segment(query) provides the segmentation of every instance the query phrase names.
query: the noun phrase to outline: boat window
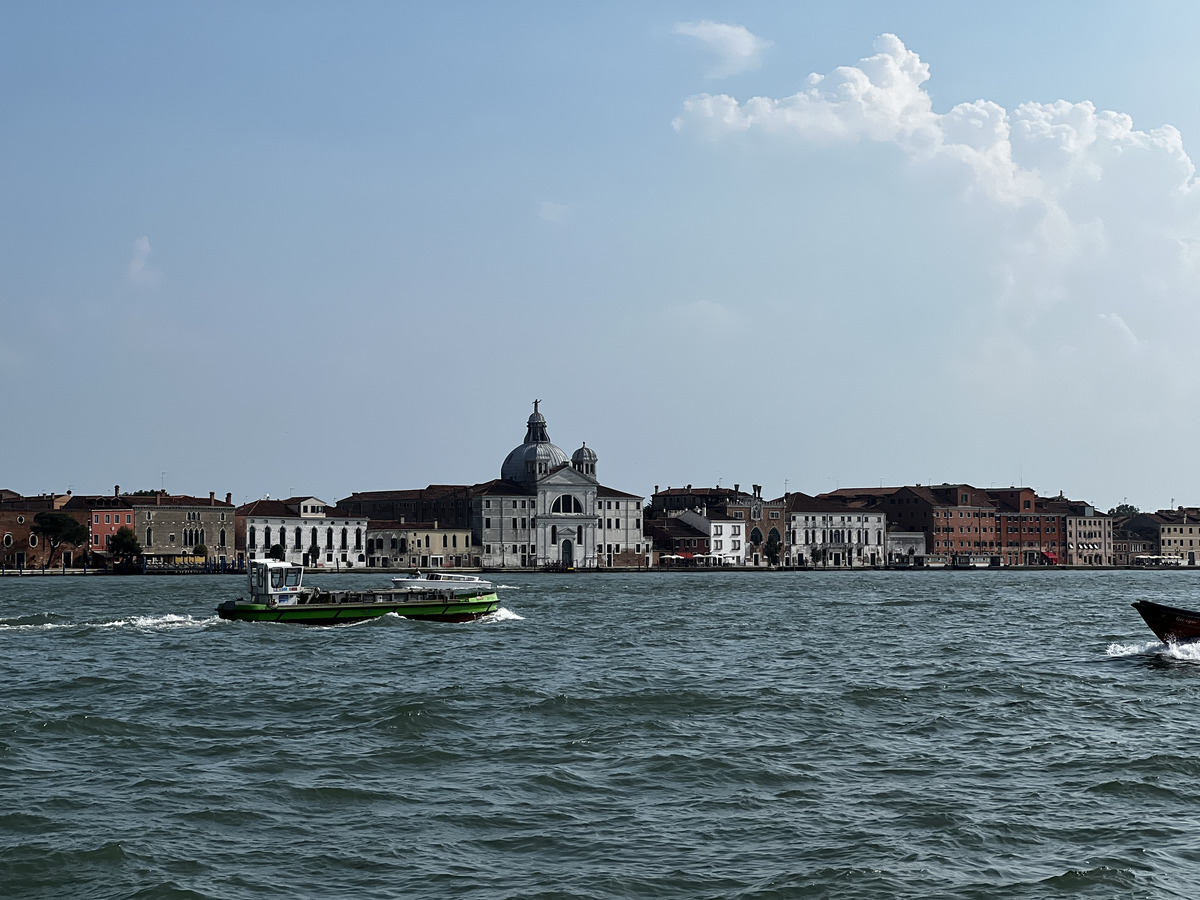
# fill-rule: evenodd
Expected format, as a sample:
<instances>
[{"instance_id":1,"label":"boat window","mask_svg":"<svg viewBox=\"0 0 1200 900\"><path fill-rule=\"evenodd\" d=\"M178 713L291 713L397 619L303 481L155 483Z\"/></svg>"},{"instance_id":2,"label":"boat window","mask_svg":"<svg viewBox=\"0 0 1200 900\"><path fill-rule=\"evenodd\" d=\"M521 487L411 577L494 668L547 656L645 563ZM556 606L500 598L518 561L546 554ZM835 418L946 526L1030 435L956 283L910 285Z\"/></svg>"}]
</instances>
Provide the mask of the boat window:
<instances>
[{"instance_id":1,"label":"boat window","mask_svg":"<svg viewBox=\"0 0 1200 900\"><path fill-rule=\"evenodd\" d=\"M286 584L290 587L299 586L300 582L301 573L299 569L289 569L286 573Z\"/></svg>"},{"instance_id":2,"label":"boat window","mask_svg":"<svg viewBox=\"0 0 1200 900\"><path fill-rule=\"evenodd\" d=\"M272 569L271 576L271 585L273 589L278 589L283 587L284 581L284 570L280 568Z\"/></svg>"}]
</instances>

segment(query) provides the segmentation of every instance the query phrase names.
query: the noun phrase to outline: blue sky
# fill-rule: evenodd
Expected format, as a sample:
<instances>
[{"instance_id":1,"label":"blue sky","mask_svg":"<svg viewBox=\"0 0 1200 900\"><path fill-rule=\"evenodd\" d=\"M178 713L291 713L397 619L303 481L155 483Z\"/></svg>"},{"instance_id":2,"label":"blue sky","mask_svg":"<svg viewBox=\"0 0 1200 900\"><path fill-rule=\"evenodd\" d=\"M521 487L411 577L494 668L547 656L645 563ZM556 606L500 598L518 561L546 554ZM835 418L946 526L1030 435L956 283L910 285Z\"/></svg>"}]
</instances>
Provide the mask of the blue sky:
<instances>
[{"instance_id":1,"label":"blue sky","mask_svg":"<svg viewBox=\"0 0 1200 900\"><path fill-rule=\"evenodd\" d=\"M1108 505L1200 503L1190 466L1196 423L1200 210L1191 165L1200 131L1193 43L1200 12L1193 4L718 4L47 4L6 4L0 36L0 380L6 386L0 486L28 492L153 487L247 498L307 492L332 500L352 492L494 478L537 397L560 447L594 446L604 483L641 494L657 485L763 483L766 494L881 483L1023 484Z\"/></svg>"}]
</instances>

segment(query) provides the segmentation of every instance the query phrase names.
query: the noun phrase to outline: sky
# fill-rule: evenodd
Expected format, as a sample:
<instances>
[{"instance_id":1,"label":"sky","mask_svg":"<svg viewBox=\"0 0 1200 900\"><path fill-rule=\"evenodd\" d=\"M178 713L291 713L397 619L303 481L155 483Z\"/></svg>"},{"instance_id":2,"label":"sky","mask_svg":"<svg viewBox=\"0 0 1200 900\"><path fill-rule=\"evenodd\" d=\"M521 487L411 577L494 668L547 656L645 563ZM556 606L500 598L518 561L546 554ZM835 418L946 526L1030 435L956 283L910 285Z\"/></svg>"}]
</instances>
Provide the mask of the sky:
<instances>
[{"instance_id":1,"label":"sky","mask_svg":"<svg viewBox=\"0 0 1200 900\"><path fill-rule=\"evenodd\" d=\"M1023 485L1108 507L1200 504L1193 465L1200 391L1200 196L1192 157L1200 152L1199 5L1184 3L512 3L8 3L0 8L0 486L25 493L148 489L249 499L307 494L333 502L354 492L489 481L522 437L535 398L559 447L596 449L601 482L641 496L665 486L761 484L765 495L887 484Z\"/></svg>"}]
</instances>

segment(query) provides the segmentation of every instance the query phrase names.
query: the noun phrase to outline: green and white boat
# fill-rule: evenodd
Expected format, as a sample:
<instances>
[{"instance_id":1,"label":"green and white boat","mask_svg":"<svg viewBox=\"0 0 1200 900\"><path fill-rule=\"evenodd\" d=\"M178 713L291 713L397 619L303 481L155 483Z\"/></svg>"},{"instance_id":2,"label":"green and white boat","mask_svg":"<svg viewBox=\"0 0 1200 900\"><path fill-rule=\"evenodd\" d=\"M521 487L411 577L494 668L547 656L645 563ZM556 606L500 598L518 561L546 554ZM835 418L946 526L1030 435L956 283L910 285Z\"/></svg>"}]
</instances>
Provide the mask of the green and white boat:
<instances>
[{"instance_id":1,"label":"green and white boat","mask_svg":"<svg viewBox=\"0 0 1200 900\"><path fill-rule=\"evenodd\" d=\"M499 599L492 584L475 576L434 573L414 575L393 579L393 588L324 591L319 588L303 586L303 566L272 560L250 560L248 566L250 599L239 598L222 603L215 609L220 618L229 620L283 622L318 625L349 624L393 613L407 618L451 622L470 622L498 609Z\"/></svg>"}]
</instances>

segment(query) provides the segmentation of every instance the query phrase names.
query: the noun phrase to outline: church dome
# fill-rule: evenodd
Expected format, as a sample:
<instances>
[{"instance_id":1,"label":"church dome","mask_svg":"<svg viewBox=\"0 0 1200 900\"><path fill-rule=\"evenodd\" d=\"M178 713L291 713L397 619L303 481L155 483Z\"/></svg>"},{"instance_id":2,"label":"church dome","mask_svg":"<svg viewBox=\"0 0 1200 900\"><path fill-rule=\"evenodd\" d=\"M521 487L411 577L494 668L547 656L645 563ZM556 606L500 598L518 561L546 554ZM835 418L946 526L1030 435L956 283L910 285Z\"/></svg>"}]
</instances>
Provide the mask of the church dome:
<instances>
[{"instance_id":1,"label":"church dome","mask_svg":"<svg viewBox=\"0 0 1200 900\"><path fill-rule=\"evenodd\" d=\"M546 427L546 420L538 410L538 401L534 401L534 411L527 421L527 434L524 442L509 453L501 467L501 479L520 483L532 480L558 466L568 462L568 458L564 451L550 441Z\"/></svg>"},{"instance_id":2,"label":"church dome","mask_svg":"<svg viewBox=\"0 0 1200 900\"><path fill-rule=\"evenodd\" d=\"M595 477L596 473L597 454L584 443L581 447L574 452L571 458L572 466L578 471L588 476Z\"/></svg>"}]
</instances>

